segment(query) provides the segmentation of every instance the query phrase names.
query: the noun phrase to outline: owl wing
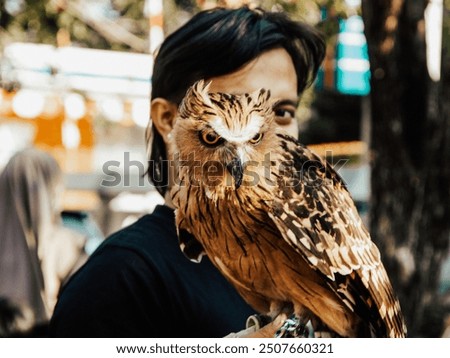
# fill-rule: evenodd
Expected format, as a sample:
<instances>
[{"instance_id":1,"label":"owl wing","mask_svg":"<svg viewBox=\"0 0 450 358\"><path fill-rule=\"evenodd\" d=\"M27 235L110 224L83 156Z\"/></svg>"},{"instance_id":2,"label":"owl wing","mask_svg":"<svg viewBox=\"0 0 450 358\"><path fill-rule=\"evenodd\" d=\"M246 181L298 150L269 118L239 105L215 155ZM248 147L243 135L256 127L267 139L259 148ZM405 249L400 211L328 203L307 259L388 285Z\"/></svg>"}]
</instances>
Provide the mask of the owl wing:
<instances>
[{"instance_id":1,"label":"owl wing","mask_svg":"<svg viewBox=\"0 0 450 358\"><path fill-rule=\"evenodd\" d=\"M319 271L328 278L329 285L348 307L377 326L389 336L397 336L396 332L404 333L404 324L399 305L385 270L381 262L379 250L372 241L359 216L353 201L342 180L332 167L305 147L300 144L292 137L278 133L281 142L280 150L285 162L281 165L278 180L277 197L273 202L269 215L285 240L308 261L312 268Z\"/></svg>"}]
</instances>

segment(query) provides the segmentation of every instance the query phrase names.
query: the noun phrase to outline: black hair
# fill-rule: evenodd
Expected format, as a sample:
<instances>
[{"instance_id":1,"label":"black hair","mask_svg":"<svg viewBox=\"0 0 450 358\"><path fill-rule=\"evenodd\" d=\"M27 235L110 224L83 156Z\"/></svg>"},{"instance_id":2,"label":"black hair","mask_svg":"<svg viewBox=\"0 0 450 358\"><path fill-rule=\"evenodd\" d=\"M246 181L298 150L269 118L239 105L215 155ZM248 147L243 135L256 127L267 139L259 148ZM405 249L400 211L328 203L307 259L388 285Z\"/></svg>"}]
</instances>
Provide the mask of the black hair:
<instances>
[{"instance_id":1,"label":"black hair","mask_svg":"<svg viewBox=\"0 0 450 358\"><path fill-rule=\"evenodd\" d=\"M245 6L238 9L217 8L201 12L196 15L183 26L166 38L155 57L152 80L152 99L160 97L179 105L187 90L194 82L234 72L266 51L277 48L284 48L292 58L297 76L297 90L299 95L314 80L325 53L325 43L319 32L309 25L291 20L286 14L279 12L267 12L261 9L250 9ZM148 175L159 192L164 196L168 185L168 172L166 148L162 137L155 127L151 125L151 143L147 143L150 148Z\"/></svg>"}]
</instances>

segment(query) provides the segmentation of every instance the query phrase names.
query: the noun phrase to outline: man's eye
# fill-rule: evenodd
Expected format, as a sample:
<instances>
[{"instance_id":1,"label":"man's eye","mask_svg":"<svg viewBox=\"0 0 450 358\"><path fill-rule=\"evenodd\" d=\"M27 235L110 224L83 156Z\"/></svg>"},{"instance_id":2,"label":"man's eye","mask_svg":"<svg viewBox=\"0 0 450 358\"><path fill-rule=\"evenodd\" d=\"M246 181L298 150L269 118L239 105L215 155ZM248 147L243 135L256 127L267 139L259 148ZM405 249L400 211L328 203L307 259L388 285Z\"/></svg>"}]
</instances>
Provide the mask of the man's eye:
<instances>
[{"instance_id":1,"label":"man's eye","mask_svg":"<svg viewBox=\"0 0 450 358\"><path fill-rule=\"evenodd\" d=\"M274 110L276 118L275 119L278 124L288 124L294 119L295 115L295 111L290 109L276 109Z\"/></svg>"}]
</instances>

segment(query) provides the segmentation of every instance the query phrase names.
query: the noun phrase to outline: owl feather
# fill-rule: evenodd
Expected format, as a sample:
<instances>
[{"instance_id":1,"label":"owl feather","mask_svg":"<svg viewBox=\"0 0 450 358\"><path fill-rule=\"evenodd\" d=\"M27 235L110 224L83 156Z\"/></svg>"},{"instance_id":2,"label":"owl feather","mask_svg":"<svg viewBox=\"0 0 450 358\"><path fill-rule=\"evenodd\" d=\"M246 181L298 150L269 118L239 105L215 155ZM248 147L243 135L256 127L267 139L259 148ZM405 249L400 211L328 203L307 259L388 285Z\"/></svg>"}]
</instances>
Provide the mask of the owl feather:
<instances>
[{"instance_id":1,"label":"owl feather","mask_svg":"<svg viewBox=\"0 0 450 358\"><path fill-rule=\"evenodd\" d=\"M276 126L270 92L263 89L246 94L209 93L209 85L200 80L189 89L180 107L173 137L175 151L170 155L177 158L176 182L171 191L172 199L176 209L176 221L181 249L192 260L198 262L205 253L246 301L259 312L274 317L282 312L293 313L303 322L311 320L315 331L326 331L341 337L405 337L406 329L400 306L380 257L380 253L363 224L349 192L337 172L325 161Z\"/></svg>"}]
</instances>

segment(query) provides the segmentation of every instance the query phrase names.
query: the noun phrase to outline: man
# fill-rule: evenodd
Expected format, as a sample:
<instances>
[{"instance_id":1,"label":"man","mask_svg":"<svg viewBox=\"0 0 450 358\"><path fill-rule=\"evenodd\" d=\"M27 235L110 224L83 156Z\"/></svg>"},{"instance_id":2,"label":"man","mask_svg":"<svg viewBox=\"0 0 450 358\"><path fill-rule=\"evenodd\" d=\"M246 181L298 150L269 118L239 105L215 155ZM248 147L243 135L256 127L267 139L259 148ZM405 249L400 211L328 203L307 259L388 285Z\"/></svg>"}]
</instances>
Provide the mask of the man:
<instances>
[{"instance_id":1,"label":"man","mask_svg":"<svg viewBox=\"0 0 450 358\"><path fill-rule=\"evenodd\" d=\"M277 123L292 135L297 136L298 128L294 115L301 93L314 78L324 55L324 44L319 34L310 26L292 21L285 14L265 12L244 7L234 10L219 8L199 13L186 24L168 37L162 45L155 59L152 83L151 117L152 125L148 131L148 145L151 151L148 174L157 189L165 198L166 205L157 207L153 214L144 216L134 224L112 235L91 257L85 266L75 274L62 292L51 322L50 331L52 336L77 337L221 337L244 328L247 317L255 313L242 299L205 257L200 264L193 263L183 256L178 246L173 210L169 192L173 178L168 159L169 140L179 105L189 86L199 79L212 81L210 92L246 93L261 88L269 89L276 102L274 109ZM257 336L272 335L281 322L277 321L261 330Z\"/></svg>"}]
</instances>

